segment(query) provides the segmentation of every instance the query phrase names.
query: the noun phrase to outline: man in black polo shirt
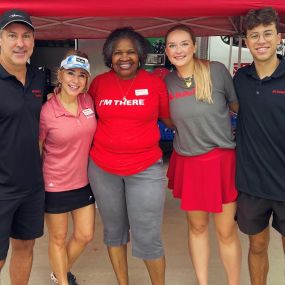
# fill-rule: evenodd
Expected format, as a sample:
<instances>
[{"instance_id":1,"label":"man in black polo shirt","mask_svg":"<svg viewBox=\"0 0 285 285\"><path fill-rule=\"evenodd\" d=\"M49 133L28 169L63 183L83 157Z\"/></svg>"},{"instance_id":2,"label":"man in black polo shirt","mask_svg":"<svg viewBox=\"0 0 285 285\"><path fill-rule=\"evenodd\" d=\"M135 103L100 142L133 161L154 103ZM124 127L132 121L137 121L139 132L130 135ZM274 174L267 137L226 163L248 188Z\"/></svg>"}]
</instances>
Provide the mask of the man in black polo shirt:
<instances>
[{"instance_id":1,"label":"man in black polo shirt","mask_svg":"<svg viewBox=\"0 0 285 285\"><path fill-rule=\"evenodd\" d=\"M10 268L11 285L24 285L28 284L32 264L34 239L43 235L44 199L43 180L41 170L41 162L38 144L39 117L41 108L44 85L44 75L31 68L27 63L33 51L34 43L34 28L29 16L25 12L17 10L13 10L5 12L0 19L0 149L0 271L3 266L6 258L9 245L9 238L11 237L12 250Z\"/></svg>"},{"instance_id":2,"label":"man in black polo shirt","mask_svg":"<svg viewBox=\"0 0 285 285\"><path fill-rule=\"evenodd\" d=\"M268 261L269 227L269 218L273 216L272 226L282 235L283 249L285 253L285 136L285 61L283 57L277 55L276 49L282 39L279 30L279 20L276 11L271 8L265 8L258 10L252 10L245 16L244 21L245 42L253 57L253 63L249 66L239 69L234 78L234 82L240 105L237 129L237 185L239 192L237 214L237 221L241 231L249 235L250 244L248 261L252 285L265 285L269 268Z\"/></svg>"}]
</instances>

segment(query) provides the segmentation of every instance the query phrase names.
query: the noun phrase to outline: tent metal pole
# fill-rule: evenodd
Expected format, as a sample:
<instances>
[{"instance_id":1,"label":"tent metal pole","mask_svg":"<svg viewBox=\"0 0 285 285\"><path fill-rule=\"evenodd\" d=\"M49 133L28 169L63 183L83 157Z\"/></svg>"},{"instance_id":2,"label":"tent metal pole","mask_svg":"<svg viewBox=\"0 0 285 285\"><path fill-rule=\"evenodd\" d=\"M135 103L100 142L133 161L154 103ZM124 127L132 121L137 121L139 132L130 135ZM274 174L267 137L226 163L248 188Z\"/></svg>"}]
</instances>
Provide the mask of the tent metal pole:
<instances>
[{"instance_id":1,"label":"tent metal pole","mask_svg":"<svg viewBox=\"0 0 285 285\"><path fill-rule=\"evenodd\" d=\"M228 66L228 70L231 71L232 54L233 44L233 38L231 35L230 40L230 47L229 51Z\"/></svg>"},{"instance_id":2,"label":"tent metal pole","mask_svg":"<svg viewBox=\"0 0 285 285\"><path fill-rule=\"evenodd\" d=\"M242 38L243 37L239 36L239 40L238 53L238 68L242 67L241 66L241 62L242 48Z\"/></svg>"}]
</instances>

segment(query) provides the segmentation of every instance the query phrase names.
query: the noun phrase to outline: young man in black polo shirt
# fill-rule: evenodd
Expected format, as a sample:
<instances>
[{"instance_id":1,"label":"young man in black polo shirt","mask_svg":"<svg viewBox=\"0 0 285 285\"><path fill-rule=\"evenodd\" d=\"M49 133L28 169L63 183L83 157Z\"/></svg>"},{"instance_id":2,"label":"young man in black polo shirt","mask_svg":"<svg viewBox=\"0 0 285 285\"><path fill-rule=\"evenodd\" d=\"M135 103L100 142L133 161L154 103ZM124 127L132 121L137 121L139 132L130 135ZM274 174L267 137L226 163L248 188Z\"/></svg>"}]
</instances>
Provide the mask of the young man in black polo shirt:
<instances>
[{"instance_id":1,"label":"young man in black polo shirt","mask_svg":"<svg viewBox=\"0 0 285 285\"><path fill-rule=\"evenodd\" d=\"M5 12L0 19L0 122L0 271L3 266L6 258L9 245L9 238L11 237L12 250L10 268L11 285L27 285L32 265L34 240L43 234L44 198L43 182L41 170L41 162L38 144L38 135L39 121L44 85L44 76L29 66L27 62L32 54L34 45L34 28L29 16L25 12L17 10L13 10Z\"/></svg>"},{"instance_id":2,"label":"young man in black polo shirt","mask_svg":"<svg viewBox=\"0 0 285 285\"><path fill-rule=\"evenodd\" d=\"M283 57L277 55L276 50L281 41L281 35L279 29L279 20L276 11L271 8L265 8L258 10L252 10L245 16L244 21L245 42L253 57L253 63L249 66L239 69L234 78L234 82L240 105L237 132L237 185L239 192L237 215L237 221L241 231L249 235L250 246L248 258L251 282L252 285L265 285L269 268L268 259L269 229L269 218L273 216L272 226L282 235L283 249L285 253L285 140L285 61Z\"/></svg>"}]
</instances>

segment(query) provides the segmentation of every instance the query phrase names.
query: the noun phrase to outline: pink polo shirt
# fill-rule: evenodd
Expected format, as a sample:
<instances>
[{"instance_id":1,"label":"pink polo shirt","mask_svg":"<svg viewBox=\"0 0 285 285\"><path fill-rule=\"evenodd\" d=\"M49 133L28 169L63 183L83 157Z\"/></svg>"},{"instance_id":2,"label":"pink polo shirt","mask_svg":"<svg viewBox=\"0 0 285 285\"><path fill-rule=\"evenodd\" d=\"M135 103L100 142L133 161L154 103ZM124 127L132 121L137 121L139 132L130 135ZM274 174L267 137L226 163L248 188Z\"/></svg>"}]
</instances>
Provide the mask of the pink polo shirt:
<instances>
[{"instance_id":1,"label":"pink polo shirt","mask_svg":"<svg viewBox=\"0 0 285 285\"><path fill-rule=\"evenodd\" d=\"M93 102L91 98L88 94L80 94L78 97L78 113L76 117L66 110L60 102L57 95L55 95L43 105L40 117L40 139L43 143L43 172L45 184L45 190L48 192L58 192L77 189L82 187L88 184L87 169L89 152L92 142L97 123L95 116Z\"/></svg>"}]
</instances>

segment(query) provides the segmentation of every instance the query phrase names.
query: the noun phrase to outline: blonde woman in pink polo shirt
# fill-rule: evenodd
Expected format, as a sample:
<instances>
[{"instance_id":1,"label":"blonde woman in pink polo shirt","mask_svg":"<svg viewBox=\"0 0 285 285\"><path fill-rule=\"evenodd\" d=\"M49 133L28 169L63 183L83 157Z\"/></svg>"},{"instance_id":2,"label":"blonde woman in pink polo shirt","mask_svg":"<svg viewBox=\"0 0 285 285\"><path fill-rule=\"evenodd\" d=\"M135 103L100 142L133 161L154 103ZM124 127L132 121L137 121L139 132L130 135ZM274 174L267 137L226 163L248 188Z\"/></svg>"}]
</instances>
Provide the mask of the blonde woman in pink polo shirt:
<instances>
[{"instance_id":1,"label":"blonde woman in pink polo shirt","mask_svg":"<svg viewBox=\"0 0 285 285\"><path fill-rule=\"evenodd\" d=\"M62 285L78 285L76 278L70 271L73 264L89 242L93 239L95 215L94 204L95 200L88 182L87 173L88 156L96 126L96 121L92 98L86 93L90 70L87 55L78 51L70 51L61 63L58 73L59 90L42 108L40 120L40 144L43 156L43 168L46 196L45 208L47 225L49 234L49 258L52 271L51 278L54 283ZM68 216L71 212L73 223L73 232L67 242L68 224Z\"/></svg>"}]
</instances>

